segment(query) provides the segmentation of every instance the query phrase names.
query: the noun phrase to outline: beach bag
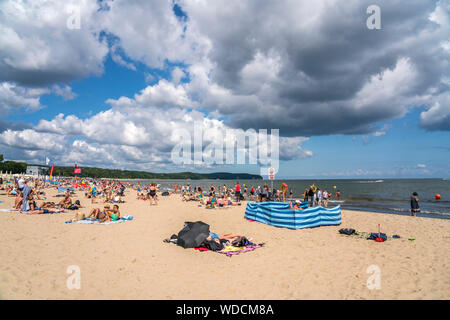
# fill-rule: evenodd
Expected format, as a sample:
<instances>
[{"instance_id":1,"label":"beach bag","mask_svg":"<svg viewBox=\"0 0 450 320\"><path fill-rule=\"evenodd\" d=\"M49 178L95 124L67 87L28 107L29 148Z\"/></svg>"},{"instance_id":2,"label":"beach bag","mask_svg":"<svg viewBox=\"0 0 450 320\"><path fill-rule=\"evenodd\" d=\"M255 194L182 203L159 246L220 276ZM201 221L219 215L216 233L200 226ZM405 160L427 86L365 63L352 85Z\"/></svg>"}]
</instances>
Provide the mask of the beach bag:
<instances>
[{"instance_id":1,"label":"beach bag","mask_svg":"<svg viewBox=\"0 0 450 320\"><path fill-rule=\"evenodd\" d=\"M204 246L208 249L212 251L219 251L223 249L223 243L219 243L213 240L204 240L203 243Z\"/></svg>"},{"instance_id":2,"label":"beach bag","mask_svg":"<svg viewBox=\"0 0 450 320\"><path fill-rule=\"evenodd\" d=\"M72 204L66 209L73 210L78 210L78 207L73 204Z\"/></svg>"},{"instance_id":3,"label":"beach bag","mask_svg":"<svg viewBox=\"0 0 450 320\"><path fill-rule=\"evenodd\" d=\"M238 238L232 241L231 245L236 247L240 247L245 246L252 243L245 237L238 237Z\"/></svg>"},{"instance_id":4,"label":"beach bag","mask_svg":"<svg viewBox=\"0 0 450 320\"><path fill-rule=\"evenodd\" d=\"M368 236L367 240L377 240L375 239L380 238L384 241L383 242L387 240L387 238L386 234L382 233L371 233L369 237Z\"/></svg>"},{"instance_id":5,"label":"beach bag","mask_svg":"<svg viewBox=\"0 0 450 320\"><path fill-rule=\"evenodd\" d=\"M168 191L164 191L162 194L162 196L169 196L169 192Z\"/></svg>"},{"instance_id":6,"label":"beach bag","mask_svg":"<svg viewBox=\"0 0 450 320\"><path fill-rule=\"evenodd\" d=\"M342 228L344 229L340 229L339 232L340 234L351 235L355 233L355 230L350 228Z\"/></svg>"}]
</instances>

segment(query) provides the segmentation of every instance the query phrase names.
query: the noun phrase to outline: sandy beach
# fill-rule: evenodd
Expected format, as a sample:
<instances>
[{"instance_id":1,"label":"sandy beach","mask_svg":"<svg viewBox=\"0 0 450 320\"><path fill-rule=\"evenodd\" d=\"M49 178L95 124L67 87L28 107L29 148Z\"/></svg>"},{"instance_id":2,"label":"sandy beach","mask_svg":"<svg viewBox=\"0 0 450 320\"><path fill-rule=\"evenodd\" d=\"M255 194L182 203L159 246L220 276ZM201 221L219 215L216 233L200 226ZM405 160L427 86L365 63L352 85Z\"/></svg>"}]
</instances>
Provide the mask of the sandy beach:
<instances>
[{"instance_id":1,"label":"sandy beach","mask_svg":"<svg viewBox=\"0 0 450 320\"><path fill-rule=\"evenodd\" d=\"M199 207L197 202L182 202L179 195L161 197L158 206L136 199L134 190L127 190L124 204L119 205L122 214L133 215L135 220L112 225L65 224L74 216L76 210L58 214L32 215L0 212L0 240L2 244L0 251L0 299L262 299L450 299L450 220L446 220L354 211L342 211L342 225L298 230L278 228L244 219L245 205L219 210L207 210ZM265 243L264 248L230 257L209 251L203 252L184 248L162 241L181 230L185 221L202 221L209 224L214 233L240 233L253 238L254 242ZM389 235L398 234L402 238L389 240L383 243L340 235L337 230L346 227L366 232L376 232L379 223L383 232ZM77 265L81 273L81 288L69 290L67 286L68 266ZM367 270L372 264L380 269L380 289L368 289L367 281L371 275ZM75 196L85 208L79 210L87 214L92 207L102 207L103 203L91 204L81 191ZM11 208L15 199L0 194L0 208ZM56 189L46 189L48 201L58 201ZM412 236L417 240L408 241Z\"/></svg>"}]
</instances>

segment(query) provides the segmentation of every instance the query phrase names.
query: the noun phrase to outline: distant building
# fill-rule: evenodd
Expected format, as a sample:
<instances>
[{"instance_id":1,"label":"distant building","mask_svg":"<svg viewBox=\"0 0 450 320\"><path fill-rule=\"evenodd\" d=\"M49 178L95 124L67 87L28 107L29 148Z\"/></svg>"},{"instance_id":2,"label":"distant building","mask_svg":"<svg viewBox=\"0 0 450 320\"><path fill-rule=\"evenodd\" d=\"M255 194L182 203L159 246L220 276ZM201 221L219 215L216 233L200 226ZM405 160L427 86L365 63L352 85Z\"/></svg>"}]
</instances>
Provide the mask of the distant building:
<instances>
[{"instance_id":1,"label":"distant building","mask_svg":"<svg viewBox=\"0 0 450 320\"><path fill-rule=\"evenodd\" d=\"M27 166L26 173L26 174L31 175L44 175L45 170L47 170L47 167L41 166Z\"/></svg>"}]
</instances>

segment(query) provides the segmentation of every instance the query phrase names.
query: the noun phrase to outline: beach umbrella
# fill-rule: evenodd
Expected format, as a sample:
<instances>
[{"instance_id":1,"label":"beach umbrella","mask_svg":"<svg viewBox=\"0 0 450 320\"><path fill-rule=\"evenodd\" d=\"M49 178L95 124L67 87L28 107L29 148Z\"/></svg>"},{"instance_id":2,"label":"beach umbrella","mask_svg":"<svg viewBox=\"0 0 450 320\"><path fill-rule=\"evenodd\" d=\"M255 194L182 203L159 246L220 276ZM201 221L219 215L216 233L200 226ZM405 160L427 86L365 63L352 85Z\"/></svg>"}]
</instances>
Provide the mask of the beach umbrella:
<instances>
[{"instance_id":1,"label":"beach umbrella","mask_svg":"<svg viewBox=\"0 0 450 320\"><path fill-rule=\"evenodd\" d=\"M177 240L177 245L178 245L184 248L194 248L200 246L203 241L208 237L210 232L209 225L200 221L195 222L186 222L184 228L178 233Z\"/></svg>"}]
</instances>

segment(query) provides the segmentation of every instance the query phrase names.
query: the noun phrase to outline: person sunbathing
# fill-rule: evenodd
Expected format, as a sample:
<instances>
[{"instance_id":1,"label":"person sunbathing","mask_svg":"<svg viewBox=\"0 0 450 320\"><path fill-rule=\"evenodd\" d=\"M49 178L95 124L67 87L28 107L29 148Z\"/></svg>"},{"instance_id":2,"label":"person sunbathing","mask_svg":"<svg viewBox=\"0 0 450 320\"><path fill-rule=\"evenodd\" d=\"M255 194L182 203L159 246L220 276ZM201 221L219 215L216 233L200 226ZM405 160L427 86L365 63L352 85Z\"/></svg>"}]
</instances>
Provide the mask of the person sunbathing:
<instances>
[{"instance_id":1,"label":"person sunbathing","mask_svg":"<svg viewBox=\"0 0 450 320\"><path fill-rule=\"evenodd\" d=\"M243 236L239 234L227 233L223 234L219 234L212 232L210 232L210 236L206 238L206 240L223 239L229 240L233 240L237 238L237 237L241 237Z\"/></svg>"},{"instance_id":2,"label":"person sunbathing","mask_svg":"<svg viewBox=\"0 0 450 320\"><path fill-rule=\"evenodd\" d=\"M123 203L126 201L122 200L122 199L120 194L118 193L117 193L113 200L113 203Z\"/></svg>"},{"instance_id":3,"label":"person sunbathing","mask_svg":"<svg viewBox=\"0 0 450 320\"><path fill-rule=\"evenodd\" d=\"M64 208L68 208L72 203L72 199L70 198L70 194L67 192L66 191L64 198L64 199L59 202L59 205Z\"/></svg>"},{"instance_id":4,"label":"person sunbathing","mask_svg":"<svg viewBox=\"0 0 450 320\"><path fill-rule=\"evenodd\" d=\"M213 207L213 208L217 205L217 201L214 196L211 195L207 201L206 204L207 207Z\"/></svg>"},{"instance_id":5,"label":"person sunbathing","mask_svg":"<svg viewBox=\"0 0 450 320\"><path fill-rule=\"evenodd\" d=\"M118 205L114 205L112 211L105 211L106 215L99 221L95 222L96 223L100 223L108 221L116 221L120 219L120 212L119 207Z\"/></svg>"},{"instance_id":6,"label":"person sunbathing","mask_svg":"<svg viewBox=\"0 0 450 320\"><path fill-rule=\"evenodd\" d=\"M24 211L20 211L20 213L31 214L38 214L55 213L59 213L64 212L64 209L56 208L35 208L35 210Z\"/></svg>"},{"instance_id":7,"label":"person sunbathing","mask_svg":"<svg viewBox=\"0 0 450 320\"><path fill-rule=\"evenodd\" d=\"M227 200L225 196L224 196L221 198L217 199L217 204L220 208L221 207L227 206Z\"/></svg>"},{"instance_id":8,"label":"person sunbathing","mask_svg":"<svg viewBox=\"0 0 450 320\"><path fill-rule=\"evenodd\" d=\"M40 206L40 208L55 208L56 206L57 205L53 202L42 202Z\"/></svg>"},{"instance_id":9,"label":"person sunbathing","mask_svg":"<svg viewBox=\"0 0 450 320\"><path fill-rule=\"evenodd\" d=\"M8 196L17 196L18 194L18 193L15 187L9 186L8 185L6 192Z\"/></svg>"},{"instance_id":10,"label":"person sunbathing","mask_svg":"<svg viewBox=\"0 0 450 320\"><path fill-rule=\"evenodd\" d=\"M99 219L101 220L105 218L109 214L111 210L109 205L105 205L103 211L102 211L98 208L93 208L90 212L90 214L85 218L89 218L92 217L95 219Z\"/></svg>"},{"instance_id":11,"label":"person sunbathing","mask_svg":"<svg viewBox=\"0 0 450 320\"><path fill-rule=\"evenodd\" d=\"M228 233L222 234L218 234L210 231L210 235L204 240L209 241L213 241L224 246L224 247L230 245L235 245L236 246L241 245L242 241L245 244L251 244L252 238L245 238L243 235L239 234Z\"/></svg>"}]
</instances>

